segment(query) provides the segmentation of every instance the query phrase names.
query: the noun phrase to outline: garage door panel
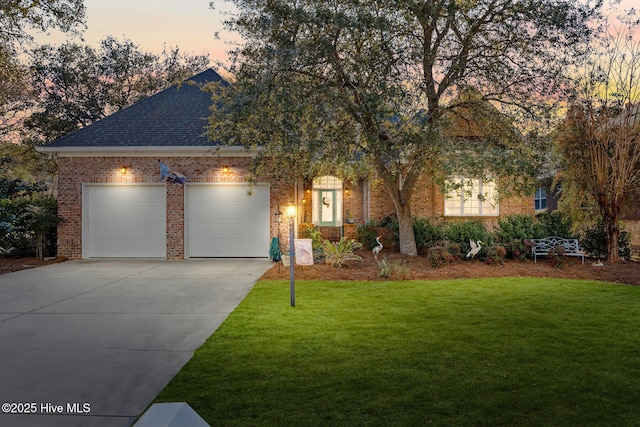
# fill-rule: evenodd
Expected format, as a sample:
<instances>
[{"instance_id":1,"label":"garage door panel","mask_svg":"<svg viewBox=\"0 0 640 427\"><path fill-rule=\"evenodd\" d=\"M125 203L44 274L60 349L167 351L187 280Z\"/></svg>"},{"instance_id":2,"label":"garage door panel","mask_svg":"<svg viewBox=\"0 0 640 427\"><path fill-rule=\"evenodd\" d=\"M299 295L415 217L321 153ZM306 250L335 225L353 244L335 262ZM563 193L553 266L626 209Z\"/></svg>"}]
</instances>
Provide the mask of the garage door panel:
<instances>
[{"instance_id":1,"label":"garage door panel","mask_svg":"<svg viewBox=\"0 0 640 427\"><path fill-rule=\"evenodd\" d=\"M269 246L269 209L270 203L269 186L265 184L254 185L252 195L247 194L248 184L235 184L189 185L186 190L186 202L187 256L192 257L267 257Z\"/></svg>"},{"instance_id":2,"label":"garage door panel","mask_svg":"<svg viewBox=\"0 0 640 427\"><path fill-rule=\"evenodd\" d=\"M166 186L142 185L85 185L83 192L83 253L85 258L102 257L166 257Z\"/></svg>"}]
</instances>

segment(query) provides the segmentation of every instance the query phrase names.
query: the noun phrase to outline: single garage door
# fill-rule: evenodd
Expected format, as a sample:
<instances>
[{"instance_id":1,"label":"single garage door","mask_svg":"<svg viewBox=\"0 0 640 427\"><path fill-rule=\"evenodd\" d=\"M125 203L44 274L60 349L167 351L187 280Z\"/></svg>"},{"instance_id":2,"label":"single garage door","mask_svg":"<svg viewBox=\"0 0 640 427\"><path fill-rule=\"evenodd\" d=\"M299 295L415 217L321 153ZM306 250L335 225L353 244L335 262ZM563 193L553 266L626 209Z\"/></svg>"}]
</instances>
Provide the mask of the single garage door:
<instances>
[{"instance_id":1,"label":"single garage door","mask_svg":"<svg viewBox=\"0 0 640 427\"><path fill-rule=\"evenodd\" d=\"M270 189L268 184L256 184L251 187L246 183L230 184L189 184L186 188L185 219L187 257L268 257L270 227Z\"/></svg>"},{"instance_id":2,"label":"single garage door","mask_svg":"<svg viewBox=\"0 0 640 427\"><path fill-rule=\"evenodd\" d=\"M166 185L100 185L84 184L83 189L83 258L110 257L139 257L166 258Z\"/></svg>"}]
</instances>

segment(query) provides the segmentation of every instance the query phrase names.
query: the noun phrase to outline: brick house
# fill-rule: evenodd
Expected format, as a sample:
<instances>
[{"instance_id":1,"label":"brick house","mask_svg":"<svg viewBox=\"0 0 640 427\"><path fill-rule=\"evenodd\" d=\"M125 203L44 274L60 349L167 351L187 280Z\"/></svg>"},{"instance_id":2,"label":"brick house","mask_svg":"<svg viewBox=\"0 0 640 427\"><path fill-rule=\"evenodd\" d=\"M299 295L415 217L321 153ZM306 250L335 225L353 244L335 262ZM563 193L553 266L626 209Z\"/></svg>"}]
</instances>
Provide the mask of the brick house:
<instances>
[{"instance_id":1,"label":"brick house","mask_svg":"<svg viewBox=\"0 0 640 427\"><path fill-rule=\"evenodd\" d=\"M207 139L206 129L211 101L210 94L201 90L200 85L222 79L215 71L209 69L193 77L183 84L169 88L97 122L41 147L39 151L55 155L59 168L57 193L61 222L58 227L58 255L72 259L118 257L181 259L199 257L267 257L271 238L279 234L287 241L287 227L277 223L274 213L296 198L299 207L297 223L312 223L322 227L328 238L337 238L344 233L353 232L355 225L370 218L379 219L392 214L394 210L383 189L368 179L346 184L332 176L318 177L311 182L300 185L264 177L251 185L247 179L250 163L255 153L239 147L219 146ZM420 217L470 218L477 217L491 221L502 215L517 213L533 214L533 197L502 200L492 206L456 197L445 199L434 184L425 184L413 200L413 214ZM159 161L187 178L185 185L174 185L161 178ZM491 193L495 188L482 190Z\"/></svg>"}]
</instances>

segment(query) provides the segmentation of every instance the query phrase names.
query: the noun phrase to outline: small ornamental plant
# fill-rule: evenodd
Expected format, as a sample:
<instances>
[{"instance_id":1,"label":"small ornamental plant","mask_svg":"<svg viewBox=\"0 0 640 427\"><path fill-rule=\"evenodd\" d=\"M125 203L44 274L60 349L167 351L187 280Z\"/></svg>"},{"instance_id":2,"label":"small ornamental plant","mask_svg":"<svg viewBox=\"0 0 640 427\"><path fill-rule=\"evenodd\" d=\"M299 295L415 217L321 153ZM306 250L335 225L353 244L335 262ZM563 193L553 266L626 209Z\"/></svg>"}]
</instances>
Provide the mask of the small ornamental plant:
<instances>
[{"instance_id":1,"label":"small ornamental plant","mask_svg":"<svg viewBox=\"0 0 640 427\"><path fill-rule=\"evenodd\" d=\"M362 261L362 258L358 255L354 254L354 251L362 248L362 244L351 239L348 239L343 236L339 242L331 242L327 240L323 240L323 247L326 258L326 263L334 266L335 267L345 267L349 261Z\"/></svg>"},{"instance_id":2,"label":"small ornamental plant","mask_svg":"<svg viewBox=\"0 0 640 427\"><path fill-rule=\"evenodd\" d=\"M486 248L486 253L485 262L489 265L500 265L504 263L504 259L507 254L507 250L504 246L498 245L493 245Z\"/></svg>"},{"instance_id":3,"label":"small ornamental plant","mask_svg":"<svg viewBox=\"0 0 640 427\"><path fill-rule=\"evenodd\" d=\"M400 280L405 280L409 278L411 271L410 265L403 260L396 260L391 263L391 271L395 279Z\"/></svg>"},{"instance_id":4,"label":"small ornamental plant","mask_svg":"<svg viewBox=\"0 0 640 427\"><path fill-rule=\"evenodd\" d=\"M449 252L446 247L440 246L436 246L428 249L426 256L430 263L432 267L437 268L447 264L450 264L456 262L456 257Z\"/></svg>"},{"instance_id":5,"label":"small ornamental plant","mask_svg":"<svg viewBox=\"0 0 640 427\"><path fill-rule=\"evenodd\" d=\"M386 259L381 259L383 260L377 261L379 270L378 277L383 278L389 278L391 270L391 267L389 263Z\"/></svg>"},{"instance_id":6,"label":"small ornamental plant","mask_svg":"<svg viewBox=\"0 0 640 427\"><path fill-rule=\"evenodd\" d=\"M549 251L548 255L551 259L551 265L555 268L562 269L564 268L564 264L566 260L566 254L564 246L557 246Z\"/></svg>"}]
</instances>

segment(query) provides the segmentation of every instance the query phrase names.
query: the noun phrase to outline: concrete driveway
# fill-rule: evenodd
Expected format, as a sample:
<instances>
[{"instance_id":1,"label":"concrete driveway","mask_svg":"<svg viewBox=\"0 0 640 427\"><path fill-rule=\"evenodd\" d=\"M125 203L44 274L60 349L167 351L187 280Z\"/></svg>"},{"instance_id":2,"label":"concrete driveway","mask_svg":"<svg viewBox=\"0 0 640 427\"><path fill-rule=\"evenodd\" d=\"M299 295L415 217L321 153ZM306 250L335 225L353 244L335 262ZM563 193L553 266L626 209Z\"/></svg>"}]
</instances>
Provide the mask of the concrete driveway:
<instances>
[{"instance_id":1,"label":"concrete driveway","mask_svg":"<svg viewBox=\"0 0 640 427\"><path fill-rule=\"evenodd\" d=\"M247 294L261 274L273 264L267 260L211 259L178 261L126 260L73 261L0 276L0 426L130 426L164 387Z\"/></svg>"}]
</instances>

